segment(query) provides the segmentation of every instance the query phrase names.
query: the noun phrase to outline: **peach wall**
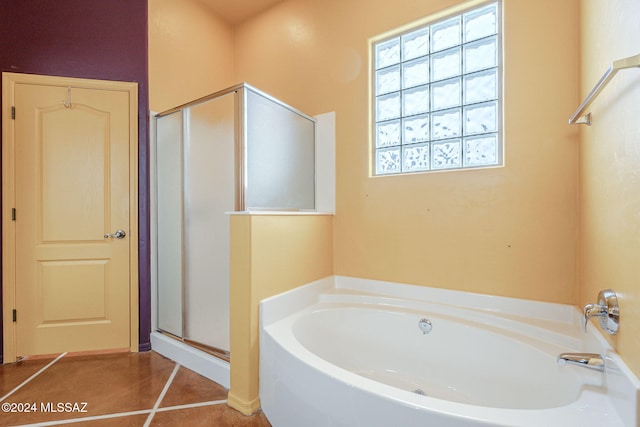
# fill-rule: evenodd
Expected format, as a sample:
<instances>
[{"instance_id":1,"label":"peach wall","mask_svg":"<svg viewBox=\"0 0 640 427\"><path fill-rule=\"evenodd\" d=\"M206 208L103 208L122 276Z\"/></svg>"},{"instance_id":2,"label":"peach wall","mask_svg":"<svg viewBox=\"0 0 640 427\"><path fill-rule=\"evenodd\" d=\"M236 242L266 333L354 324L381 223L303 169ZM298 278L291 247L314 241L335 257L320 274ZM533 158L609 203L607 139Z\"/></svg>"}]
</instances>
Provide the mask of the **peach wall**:
<instances>
[{"instance_id":1,"label":"peach wall","mask_svg":"<svg viewBox=\"0 0 640 427\"><path fill-rule=\"evenodd\" d=\"M576 303L577 211L577 163L578 129L567 125L568 115L575 109L579 94L579 0L504 1L504 116L505 166L499 168L372 178L369 174L369 76L368 39L460 3L452 0L415 1L409 0L290 0L282 3L235 28L235 79L249 82L311 115L336 110L337 212L334 225L335 245L334 268L336 274L563 303Z\"/></svg>"},{"instance_id":2,"label":"peach wall","mask_svg":"<svg viewBox=\"0 0 640 427\"><path fill-rule=\"evenodd\" d=\"M640 120L640 69L621 70L591 105L593 125L581 127L580 158L580 287L579 304L594 303L600 289L612 288L618 292L621 320L619 334L610 338L610 342L636 375L640 376L640 240ZM582 61L581 92L585 97L612 61L640 53L637 31L640 26L640 3L636 0L619 0L614 3L604 0L581 0L582 37L581 42Z\"/></svg>"},{"instance_id":3,"label":"peach wall","mask_svg":"<svg viewBox=\"0 0 640 427\"><path fill-rule=\"evenodd\" d=\"M259 409L258 391L259 383L259 302L263 299L333 274L333 261L332 216L326 215L231 215L231 386L227 404L243 413L250 414Z\"/></svg>"},{"instance_id":4,"label":"peach wall","mask_svg":"<svg viewBox=\"0 0 640 427\"><path fill-rule=\"evenodd\" d=\"M152 111L160 112L233 85L233 34L231 25L222 20L198 1L149 0L149 104Z\"/></svg>"},{"instance_id":5,"label":"peach wall","mask_svg":"<svg viewBox=\"0 0 640 427\"><path fill-rule=\"evenodd\" d=\"M640 140L637 70L622 71L593 104L594 124L590 127L566 126L566 121L612 60L639 53L635 42L640 24L640 4L634 0L619 0L614 5L605 0L534 1L504 0L504 96L505 166L501 168L370 179L368 172L368 39L459 3L454 0L413 1L409 0L289 0L233 28L194 1L149 0L150 109L160 111L244 80L310 114L337 111L337 213L335 220L335 273L532 299L582 305L594 301L598 290L613 286L619 293L623 321L619 335L610 340L631 368L640 376L640 336L631 332L640 328L640 287L637 283L640 247L640 179L636 169L640 161ZM255 370L256 352L236 350L235 366ZM255 307L261 291L256 290L237 318L256 321ZM240 400L246 403L257 386L244 378L237 379ZM237 335L244 346L254 344L258 333L247 323L247 336ZM235 268L247 276L238 279L253 287L252 270ZM240 229L236 243L246 237ZM332 234L328 224L322 233ZM266 234L259 240L267 246ZM243 243L251 248L252 238Z\"/></svg>"}]
</instances>

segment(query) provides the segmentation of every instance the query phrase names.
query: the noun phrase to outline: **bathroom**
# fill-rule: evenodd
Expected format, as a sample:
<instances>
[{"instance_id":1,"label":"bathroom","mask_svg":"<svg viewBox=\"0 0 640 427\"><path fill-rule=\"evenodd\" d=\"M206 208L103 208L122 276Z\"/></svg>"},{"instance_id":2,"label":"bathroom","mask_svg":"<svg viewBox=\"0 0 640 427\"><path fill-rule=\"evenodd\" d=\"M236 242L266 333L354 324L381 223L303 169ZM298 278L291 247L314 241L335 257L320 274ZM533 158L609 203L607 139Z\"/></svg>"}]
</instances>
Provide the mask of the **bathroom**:
<instances>
[{"instance_id":1,"label":"bathroom","mask_svg":"<svg viewBox=\"0 0 640 427\"><path fill-rule=\"evenodd\" d=\"M610 287L619 292L627 326L613 339L613 345L636 374L640 368L640 346L633 332L639 288L634 279L639 251L637 220L638 199L636 177L638 127L633 93L639 91L634 69L619 74L592 105L593 125L567 125L567 120L613 60L636 54L631 35L640 17L637 5L630 1L610 5L600 1L508 2L504 1L504 167L372 178L369 173L368 100L369 94L368 39L453 5L458 2L315 2L301 1L283 2L229 29L214 16L206 27L214 44L201 47L205 50L234 57L226 74L214 63L206 74L220 76L220 85L186 94L185 87L165 86L174 91L172 102L150 96L151 109L161 110L240 80L250 82L311 115L336 111L336 209L331 240L321 236L323 224L298 225L304 220L254 217L253 221L291 232L273 242L289 268L265 261L262 281L276 290L258 290L259 298L332 274L391 281L580 306L593 302L599 290ZM189 82L195 83L202 70L191 55L179 48L200 34L186 7L171 7L171 2L150 3L150 81L173 81L171 66L193 70ZM162 16L173 16L172 24L189 23L188 27L161 28ZM183 38L174 42L176 57L167 52L167 37L178 34ZM271 259L275 258L268 240L259 242ZM314 242L305 250L297 250L300 241ZM231 43L226 46L216 41L224 37ZM308 219L322 224L325 218Z\"/></svg>"},{"instance_id":2,"label":"bathroom","mask_svg":"<svg viewBox=\"0 0 640 427\"><path fill-rule=\"evenodd\" d=\"M635 280L638 272L640 195L636 169L640 156L640 126L637 121L639 87L635 70L620 73L592 105L593 125L567 125L567 119L613 60L636 54L635 31L640 25L640 8L635 1L569 0L561 2L504 0L504 110L503 115L504 167L372 178L369 172L369 39L460 3L456 1L336 1L286 0L233 23L200 1L149 0L148 5L148 87L143 87L141 109L162 111L245 80L310 115L336 112L336 213L334 217L261 216L232 218L232 228L253 230L254 277L247 283L262 283L259 289L250 288L253 303L243 308L256 321L258 300L332 274L367 278L579 306L593 302L599 290L614 287L620 298L623 327L610 343L636 375L640 375L640 342L634 332L640 321L640 287ZM150 318L149 241L141 238L140 287L141 320L140 349L149 349ZM0 63L3 71L72 74L73 50L68 58L36 57L51 64L39 67L31 57ZM258 391L252 379L231 373L231 389L241 406L251 407ZM247 355L236 362L240 372L255 372L258 360ZM126 69L112 78L147 82ZM141 148L148 142L146 120L141 119ZM103 72L88 68L81 77L106 78ZM148 225L149 205L141 211L141 223ZM248 351L252 341L244 339L236 345ZM145 150L140 150L141 165L149 161ZM100 66L101 59L87 53L86 57ZM149 181L141 178L142 189Z\"/></svg>"}]
</instances>

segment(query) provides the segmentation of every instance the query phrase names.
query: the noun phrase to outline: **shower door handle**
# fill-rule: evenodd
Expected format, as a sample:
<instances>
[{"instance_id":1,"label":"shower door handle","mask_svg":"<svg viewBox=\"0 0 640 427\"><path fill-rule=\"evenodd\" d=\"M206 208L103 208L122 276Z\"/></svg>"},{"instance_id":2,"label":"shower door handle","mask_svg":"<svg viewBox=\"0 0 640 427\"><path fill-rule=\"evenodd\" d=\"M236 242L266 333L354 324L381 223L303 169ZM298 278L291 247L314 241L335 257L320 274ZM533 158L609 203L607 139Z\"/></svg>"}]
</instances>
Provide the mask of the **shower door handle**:
<instances>
[{"instance_id":1,"label":"shower door handle","mask_svg":"<svg viewBox=\"0 0 640 427\"><path fill-rule=\"evenodd\" d=\"M110 234L104 234L104 238L113 238L122 239L126 236L126 232L124 230L120 229L115 232L116 233Z\"/></svg>"}]
</instances>

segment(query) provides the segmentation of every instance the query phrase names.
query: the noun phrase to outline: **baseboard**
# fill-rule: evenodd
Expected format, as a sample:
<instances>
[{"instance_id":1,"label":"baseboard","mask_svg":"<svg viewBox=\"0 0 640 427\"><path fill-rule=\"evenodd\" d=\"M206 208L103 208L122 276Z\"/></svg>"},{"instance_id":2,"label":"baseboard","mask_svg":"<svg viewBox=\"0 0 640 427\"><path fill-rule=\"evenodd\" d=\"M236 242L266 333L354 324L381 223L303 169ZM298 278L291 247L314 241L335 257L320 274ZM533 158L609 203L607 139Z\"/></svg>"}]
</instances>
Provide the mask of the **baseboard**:
<instances>
[{"instance_id":1,"label":"baseboard","mask_svg":"<svg viewBox=\"0 0 640 427\"><path fill-rule=\"evenodd\" d=\"M230 391L227 398L227 405L245 415L249 416L254 414L260 410L260 401L258 397L250 401L246 401L238 397Z\"/></svg>"}]
</instances>

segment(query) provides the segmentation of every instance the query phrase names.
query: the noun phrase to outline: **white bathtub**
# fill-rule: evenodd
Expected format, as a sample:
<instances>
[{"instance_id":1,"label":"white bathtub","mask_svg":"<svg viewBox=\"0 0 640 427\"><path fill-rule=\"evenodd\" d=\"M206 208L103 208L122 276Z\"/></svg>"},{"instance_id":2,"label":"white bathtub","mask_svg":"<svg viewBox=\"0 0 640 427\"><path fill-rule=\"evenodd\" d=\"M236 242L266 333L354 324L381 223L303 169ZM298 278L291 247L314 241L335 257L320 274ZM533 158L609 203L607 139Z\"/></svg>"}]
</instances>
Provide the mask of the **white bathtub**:
<instances>
[{"instance_id":1,"label":"white bathtub","mask_svg":"<svg viewBox=\"0 0 640 427\"><path fill-rule=\"evenodd\" d=\"M576 307L340 277L326 279L263 301L261 307L260 397L263 410L274 427L355 426L546 426L637 426L638 381L591 327L588 336L581 329ZM605 354L607 370L603 373L579 367L557 365L556 356L563 352L587 352ZM419 324L422 319L429 319L432 329L425 334Z\"/></svg>"}]
</instances>

